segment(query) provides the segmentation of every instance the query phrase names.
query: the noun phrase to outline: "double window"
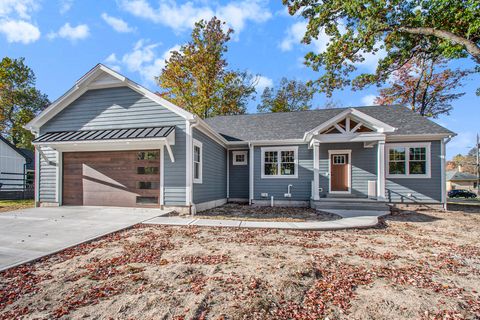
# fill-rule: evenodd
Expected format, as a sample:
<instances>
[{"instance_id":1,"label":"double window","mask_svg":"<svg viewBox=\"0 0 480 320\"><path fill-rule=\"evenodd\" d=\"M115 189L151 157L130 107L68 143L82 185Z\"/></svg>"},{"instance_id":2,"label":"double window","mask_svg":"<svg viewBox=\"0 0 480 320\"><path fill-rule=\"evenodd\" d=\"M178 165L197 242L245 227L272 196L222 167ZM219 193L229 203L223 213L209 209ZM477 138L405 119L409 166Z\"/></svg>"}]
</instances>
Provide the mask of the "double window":
<instances>
[{"instance_id":1,"label":"double window","mask_svg":"<svg viewBox=\"0 0 480 320\"><path fill-rule=\"evenodd\" d=\"M398 178L430 178L430 143L412 143L410 144L389 144L386 146L387 156L387 177Z\"/></svg>"},{"instance_id":2,"label":"double window","mask_svg":"<svg viewBox=\"0 0 480 320\"><path fill-rule=\"evenodd\" d=\"M197 140L193 139L193 182L196 183L202 183L203 179L202 178L202 168L203 164L202 153L202 149L203 147L201 142Z\"/></svg>"},{"instance_id":3,"label":"double window","mask_svg":"<svg viewBox=\"0 0 480 320\"><path fill-rule=\"evenodd\" d=\"M261 178L298 178L298 147L269 147L261 148L262 160L262 165Z\"/></svg>"}]
</instances>

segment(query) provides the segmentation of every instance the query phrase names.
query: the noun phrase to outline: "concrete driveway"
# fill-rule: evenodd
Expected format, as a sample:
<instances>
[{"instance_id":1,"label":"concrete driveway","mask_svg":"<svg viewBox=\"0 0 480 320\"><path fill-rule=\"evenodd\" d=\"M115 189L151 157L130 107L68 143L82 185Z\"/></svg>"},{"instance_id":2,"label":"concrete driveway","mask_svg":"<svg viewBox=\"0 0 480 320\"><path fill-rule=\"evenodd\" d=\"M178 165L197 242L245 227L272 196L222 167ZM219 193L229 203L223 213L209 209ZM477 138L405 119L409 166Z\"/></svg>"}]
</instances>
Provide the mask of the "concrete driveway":
<instances>
[{"instance_id":1,"label":"concrete driveway","mask_svg":"<svg viewBox=\"0 0 480 320\"><path fill-rule=\"evenodd\" d=\"M49 208L35 208L19 210L0 214L0 271L41 257L107 234L111 233L168 213L168 211L157 209L108 207L53 207Z\"/></svg>"}]
</instances>

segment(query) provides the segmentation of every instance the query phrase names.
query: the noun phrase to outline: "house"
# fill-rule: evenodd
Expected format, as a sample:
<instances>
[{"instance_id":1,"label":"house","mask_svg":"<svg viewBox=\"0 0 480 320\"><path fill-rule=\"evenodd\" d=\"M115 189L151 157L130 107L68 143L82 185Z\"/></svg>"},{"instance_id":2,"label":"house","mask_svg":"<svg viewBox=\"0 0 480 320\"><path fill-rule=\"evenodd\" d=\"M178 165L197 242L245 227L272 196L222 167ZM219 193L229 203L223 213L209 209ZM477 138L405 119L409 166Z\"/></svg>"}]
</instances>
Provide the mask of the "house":
<instances>
[{"instance_id":1,"label":"house","mask_svg":"<svg viewBox=\"0 0 480 320\"><path fill-rule=\"evenodd\" d=\"M228 201L244 201L255 204L296 205L313 205L335 196L376 202L445 204L445 145L454 133L402 106L378 106L317 110L285 113L221 116L204 120L176 106L109 68L99 64L76 82L72 88L25 126L36 135L36 203L41 206L58 205L158 206L193 212L220 205Z\"/></svg>"},{"instance_id":2,"label":"house","mask_svg":"<svg viewBox=\"0 0 480 320\"><path fill-rule=\"evenodd\" d=\"M14 199L24 196L16 193L23 192L25 187L24 180L28 172L33 172L34 166L32 152L25 149L18 148L5 138L0 136L0 199Z\"/></svg>"},{"instance_id":3,"label":"house","mask_svg":"<svg viewBox=\"0 0 480 320\"><path fill-rule=\"evenodd\" d=\"M478 180L477 176L473 174L467 172L463 172L462 166L458 166L457 170L448 170L446 173L446 190L448 191L452 190L457 189L467 190L475 192L477 190L478 186L477 187Z\"/></svg>"}]
</instances>

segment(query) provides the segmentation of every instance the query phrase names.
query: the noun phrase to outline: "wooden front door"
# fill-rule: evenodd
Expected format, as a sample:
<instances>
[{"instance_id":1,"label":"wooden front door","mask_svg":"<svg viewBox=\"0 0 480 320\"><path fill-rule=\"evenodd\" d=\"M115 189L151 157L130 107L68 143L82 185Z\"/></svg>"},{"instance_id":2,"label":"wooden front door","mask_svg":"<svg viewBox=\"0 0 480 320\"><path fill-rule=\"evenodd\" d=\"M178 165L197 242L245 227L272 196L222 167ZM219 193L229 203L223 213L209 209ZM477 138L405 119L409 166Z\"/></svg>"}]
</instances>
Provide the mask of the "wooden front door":
<instances>
[{"instance_id":1,"label":"wooden front door","mask_svg":"<svg viewBox=\"0 0 480 320\"><path fill-rule=\"evenodd\" d=\"M73 152L63 153L63 205L114 206L134 207L139 206L159 206L160 184L160 159L158 150L150 151L120 151L98 152Z\"/></svg>"},{"instance_id":2,"label":"wooden front door","mask_svg":"<svg viewBox=\"0 0 480 320\"><path fill-rule=\"evenodd\" d=\"M331 190L329 191L336 192L349 192L349 163L350 159L348 154L331 154L330 163L330 168Z\"/></svg>"}]
</instances>

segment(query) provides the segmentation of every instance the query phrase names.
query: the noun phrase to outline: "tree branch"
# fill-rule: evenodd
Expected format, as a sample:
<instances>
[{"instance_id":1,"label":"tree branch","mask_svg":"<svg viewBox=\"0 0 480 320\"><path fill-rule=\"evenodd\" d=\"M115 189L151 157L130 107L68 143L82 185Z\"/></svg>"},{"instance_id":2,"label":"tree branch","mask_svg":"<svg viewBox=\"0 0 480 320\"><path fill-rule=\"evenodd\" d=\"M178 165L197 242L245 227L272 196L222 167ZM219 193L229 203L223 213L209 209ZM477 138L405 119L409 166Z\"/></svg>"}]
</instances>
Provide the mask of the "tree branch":
<instances>
[{"instance_id":1,"label":"tree branch","mask_svg":"<svg viewBox=\"0 0 480 320\"><path fill-rule=\"evenodd\" d=\"M397 29L401 32L404 32L412 34L432 36L446 40L462 46L470 53L477 63L480 63L480 47L474 42L470 40L457 35L451 32L443 30L440 30L428 27L401 27Z\"/></svg>"}]
</instances>

